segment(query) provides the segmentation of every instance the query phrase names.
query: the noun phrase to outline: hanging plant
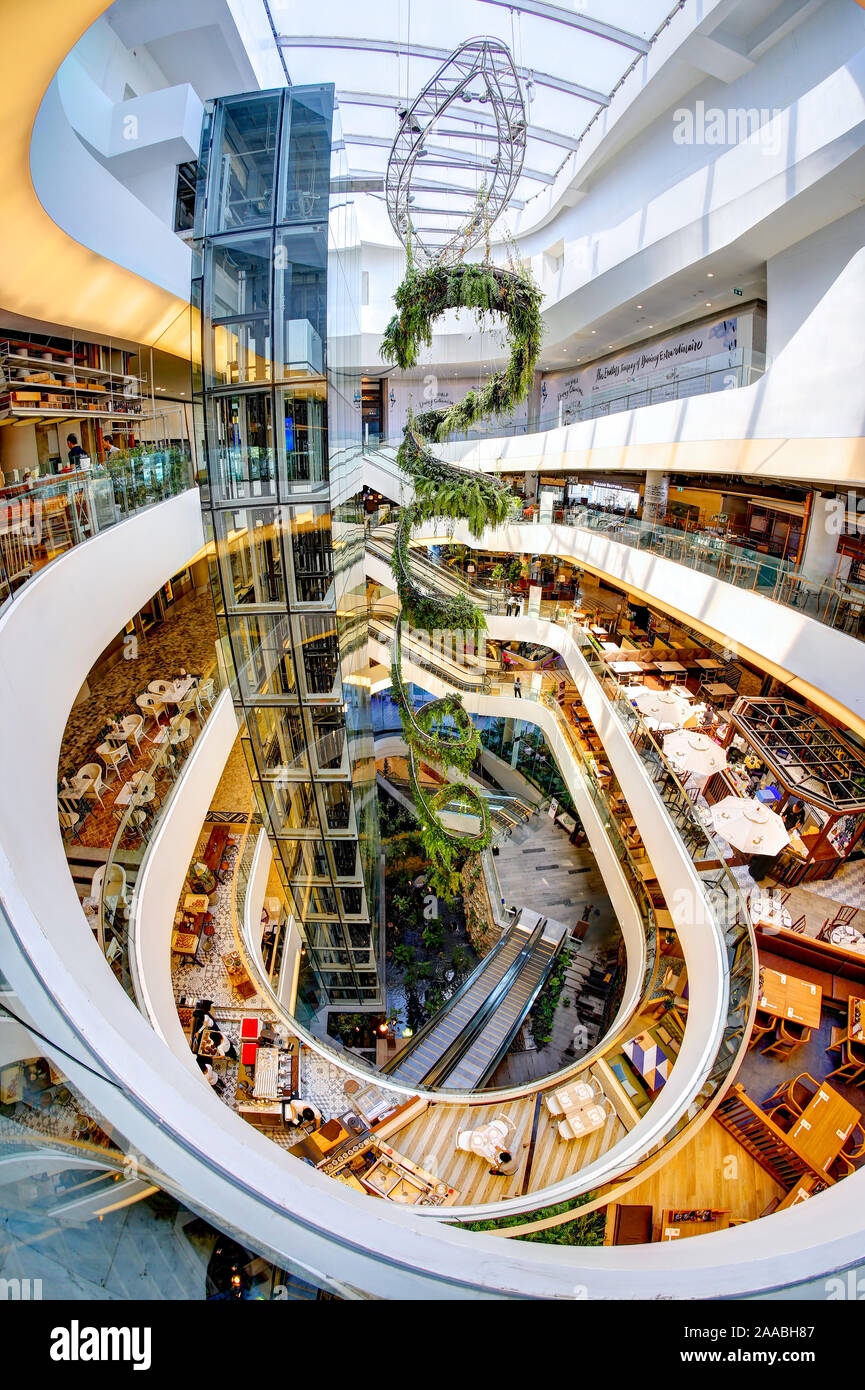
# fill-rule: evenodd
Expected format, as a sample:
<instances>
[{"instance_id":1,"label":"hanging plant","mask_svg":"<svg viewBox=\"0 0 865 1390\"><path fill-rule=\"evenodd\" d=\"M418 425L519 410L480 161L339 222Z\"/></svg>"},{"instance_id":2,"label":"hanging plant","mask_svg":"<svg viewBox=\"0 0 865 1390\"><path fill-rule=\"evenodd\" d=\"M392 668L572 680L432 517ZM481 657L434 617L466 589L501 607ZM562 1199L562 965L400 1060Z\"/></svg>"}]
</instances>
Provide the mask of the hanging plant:
<instances>
[{"instance_id":1,"label":"hanging plant","mask_svg":"<svg viewBox=\"0 0 865 1390\"><path fill-rule=\"evenodd\" d=\"M491 375L481 389L469 391L463 400L444 412L424 412L422 434L435 427L435 438L442 440L452 431L463 431L484 417L511 414L516 405L524 400L530 388L543 337L541 310L542 294L527 271L480 264L432 265L421 271L411 264L394 297L398 312L385 329L380 355L405 370L416 365L422 348L432 345L432 324L445 310L464 308L474 311L481 321L493 313L504 317L511 356L505 368Z\"/></svg>"},{"instance_id":2,"label":"hanging plant","mask_svg":"<svg viewBox=\"0 0 865 1390\"><path fill-rule=\"evenodd\" d=\"M398 311L385 331L381 353L405 370L416 365L421 348L431 345L433 320L450 308L469 308L481 319L496 313L505 319L511 354L507 366L446 411L427 411L408 420L397 461L414 486L414 502L402 510L396 529L391 566L401 604L391 659L393 690L409 752L410 781L428 861L427 887L449 900L460 888L460 869L466 857L488 847L492 834L486 799L474 785L448 783L432 792L421 786L418 760L468 775L481 751L480 739L457 694L431 701L416 713L405 689L401 663L402 620L425 632L470 632L476 637L487 627L483 613L465 594L447 596L426 587L413 575L409 548L413 528L440 518L465 521L472 536L479 539L487 528L504 525L520 502L500 480L438 460L426 441L445 438L450 432L466 430L484 416L508 414L527 397L542 341L541 292L526 272L483 264L433 265L422 271L414 266L409 249L408 271L394 298ZM477 833L459 832L444 825L441 815L455 804L459 812L477 817Z\"/></svg>"}]
</instances>

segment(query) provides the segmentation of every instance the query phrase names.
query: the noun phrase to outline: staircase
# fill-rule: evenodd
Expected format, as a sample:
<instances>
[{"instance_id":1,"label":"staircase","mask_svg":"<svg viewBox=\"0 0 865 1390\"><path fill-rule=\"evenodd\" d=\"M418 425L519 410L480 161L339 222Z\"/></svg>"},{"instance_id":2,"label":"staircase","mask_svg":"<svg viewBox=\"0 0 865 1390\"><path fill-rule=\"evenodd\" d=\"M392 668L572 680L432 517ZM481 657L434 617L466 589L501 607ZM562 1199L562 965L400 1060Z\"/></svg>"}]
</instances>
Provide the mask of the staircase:
<instances>
[{"instance_id":1,"label":"staircase","mask_svg":"<svg viewBox=\"0 0 865 1390\"><path fill-rule=\"evenodd\" d=\"M723 1099L714 1112L715 1117L755 1160L787 1192L805 1176L814 1172L805 1160L789 1146L785 1133L750 1098L741 1085L737 1083ZM834 1181L827 1173L818 1173L822 1182L830 1184Z\"/></svg>"}]
</instances>

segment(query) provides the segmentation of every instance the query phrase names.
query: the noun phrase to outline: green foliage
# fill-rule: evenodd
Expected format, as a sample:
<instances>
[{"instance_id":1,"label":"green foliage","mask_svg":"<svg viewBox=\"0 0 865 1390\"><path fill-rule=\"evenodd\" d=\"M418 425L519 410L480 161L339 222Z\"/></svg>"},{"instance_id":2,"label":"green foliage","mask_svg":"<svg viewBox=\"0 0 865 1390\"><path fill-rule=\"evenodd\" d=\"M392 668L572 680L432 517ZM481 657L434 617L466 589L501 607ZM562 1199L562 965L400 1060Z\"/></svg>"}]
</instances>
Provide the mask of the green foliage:
<instances>
[{"instance_id":1,"label":"green foliage","mask_svg":"<svg viewBox=\"0 0 865 1390\"><path fill-rule=\"evenodd\" d=\"M511 352L507 367L446 412L427 411L409 420L398 455L399 465L414 483L414 502L400 514L390 563L401 605L391 661L393 691L409 750L410 779L428 862L427 889L450 901L459 890L461 865L468 854L476 854L491 842L491 825L485 799L474 786L461 786L458 793L448 784L431 793L421 787L416 765L419 758L445 770L454 768L468 775L480 751L480 741L458 695L431 701L416 715L407 694L401 670L401 618L420 631L472 632L476 637L487 627L482 611L463 594L447 596L422 586L412 573L409 543L413 527L440 518L465 521L473 537L480 538L488 527L502 526L516 510L517 498L499 479L444 463L434 455L425 440L444 438L455 429L464 430L484 416L509 413L528 393L542 341L541 293L528 273L484 264L431 265L421 271L410 258L407 272L395 295L397 311L382 337L382 356L406 369L415 365L422 347L431 345L433 322L449 308L468 308L482 321L491 313L504 317ZM456 799L466 813L478 817L479 833L461 834L445 829L440 813ZM505 578L501 565L496 578Z\"/></svg>"},{"instance_id":2,"label":"green foliage","mask_svg":"<svg viewBox=\"0 0 865 1390\"><path fill-rule=\"evenodd\" d=\"M554 1015L564 986L566 971L571 959L571 951L564 947L557 957L553 968L531 1012L532 1033L537 1047L543 1047L551 1040Z\"/></svg>"},{"instance_id":3,"label":"green foliage","mask_svg":"<svg viewBox=\"0 0 865 1390\"><path fill-rule=\"evenodd\" d=\"M402 968L408 968L414 964L416 955L414 947L402 944L399 944L394 947L393 956L395 964Z\"/></svg>"},{"instance_id":4,"label":"green foliage","mask_svg":"<svg viewBox=\"0 0 865 1390\"><path fill-rule=\"evenodd\" d=\"M571 1246L599 1246L603 1244L605 1225L605 1208L585 1215L517 1238L525 1241ZM576 1210L594 1199L596 1193L586 1193L572 1200L552 1206L539 1209L529 1215L517 1215L495 1220L485 1220L468 1224L465 1229L480 1232L501 1230L525 1224L532 1220L541 1221L571 1210Z\"/></svg>"},{"instance_id":5,"label":"green foliage","mask_svg":"<svg viewBox=\"0 0 865 1390\"><path fill-rule=\"evenodd\" d=\"M423 418L425 432L435 424L435 437L441 440L453 431L465 431L482 418L510 413L527 395L541 347L543 332L541 313L542 294L528 273L490 265L462 263L448 267L435 263L422 271L411 264L395 295L397 311L384 333L380 354L404 370L416 365L422 348L432 345L432 323L449 308L464 308L474 311L481 324L491 313L504 317L511 356L505 369L490 376L482 388L470 391L435 422L431 418L439 412L426 412Z\"/></svg>"},{"instance_id":6,"label":"green foliage","mask_svg":"<svg viewBox=\"0 0 865 1390\"><path fill-rule=\"evenodd\" d=\"M427 949L432 951L436 951L440 949L443 943L444 937L444 929L439 917L434 917L425 923L422 934L422 938Z\"/></svg>"}]
</instances>

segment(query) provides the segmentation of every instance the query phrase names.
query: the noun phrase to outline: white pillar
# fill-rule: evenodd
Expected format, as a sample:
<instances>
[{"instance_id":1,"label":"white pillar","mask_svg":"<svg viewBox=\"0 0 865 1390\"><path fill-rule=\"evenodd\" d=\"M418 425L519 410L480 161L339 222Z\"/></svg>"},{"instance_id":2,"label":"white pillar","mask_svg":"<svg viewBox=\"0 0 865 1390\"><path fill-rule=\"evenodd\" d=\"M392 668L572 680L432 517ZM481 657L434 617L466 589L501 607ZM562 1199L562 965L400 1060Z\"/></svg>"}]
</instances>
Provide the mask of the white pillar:
<instances>
[{"instance_id":1,"label":"white pillar","mask_svg":"<svg viewBox=\"0 0 865 1390\"><path fill-rule=\"evenodd\" d=\"M801 567L802 573L815 580L833 579L837 564L838 541L843 528L846 504L846 496L840 501L834 497L814 491Z\"/></svg>"},{"instance_id":2,"label":"white pillar","mask_svg":"<svg viewBox=\"0 0 865 1390\"><path fill-rule=\"evenodd\" d=\"M669 486L669 474L656 470L646 470L642 516L644 520L654 520L663 516L666 511Z\"/></svg>"}]
</instances>

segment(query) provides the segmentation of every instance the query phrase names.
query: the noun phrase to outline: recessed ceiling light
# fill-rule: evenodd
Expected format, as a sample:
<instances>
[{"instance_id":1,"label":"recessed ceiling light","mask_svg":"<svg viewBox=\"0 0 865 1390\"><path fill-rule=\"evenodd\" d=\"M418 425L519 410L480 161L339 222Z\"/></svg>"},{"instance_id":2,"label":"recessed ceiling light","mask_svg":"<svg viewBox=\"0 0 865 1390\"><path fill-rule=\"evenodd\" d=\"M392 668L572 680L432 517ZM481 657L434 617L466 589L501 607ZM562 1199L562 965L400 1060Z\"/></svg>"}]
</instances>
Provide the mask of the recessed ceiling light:
<instances>
[{"instance_id":1,"label":"recessed ceiling light","mask_svg":"<svg viewBox=\"0 0 865 1390\"><path fill-rule=\"evenodd\" d=\"M706 307L712 307L712 305L711 301L706 301Z\"/></svg>"},{"instance_id":2,"label":"recessed ceiling light","mask_svg":"<svg viewBox=\"0 0 865 1390\"><path fill-rule=\"evenodd\" d=\"M707 278L714 278L714 272L707 272Z\"/></svg>"},{"instance_id":3,"label":"recessed ceiling light","mask_svg":"<svg viewBox=\"0 0 865 1390\"><path fill-rule=\"evenodd\" d=\"M652 324L650 324L648 325L649 329L653 329L654 325Z\"/></svg>"},{"instance_id":4,"label":"recessed ceiling light","mask_svg":"<svg viewBox=\"0 0 865 1390\"><path fill-rule=\"evenodd\" d=\"M636 307L638 309L642 309L644 306L641 304L637 304Z\"/></svg>"},{"instance_id":5,"label":"recessed ceiling light","mask_svg":"<svg viewBox=\"0 0 865 1390\"><path fill-rule=\"evenodd\" d=\"M592 335L596 335L597 331L598 330L591 330Z\"/></svg>"}]
</instances>

